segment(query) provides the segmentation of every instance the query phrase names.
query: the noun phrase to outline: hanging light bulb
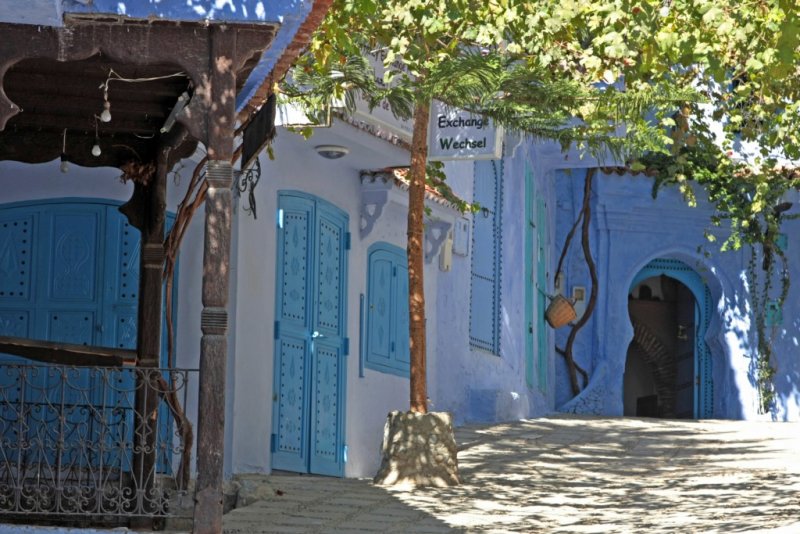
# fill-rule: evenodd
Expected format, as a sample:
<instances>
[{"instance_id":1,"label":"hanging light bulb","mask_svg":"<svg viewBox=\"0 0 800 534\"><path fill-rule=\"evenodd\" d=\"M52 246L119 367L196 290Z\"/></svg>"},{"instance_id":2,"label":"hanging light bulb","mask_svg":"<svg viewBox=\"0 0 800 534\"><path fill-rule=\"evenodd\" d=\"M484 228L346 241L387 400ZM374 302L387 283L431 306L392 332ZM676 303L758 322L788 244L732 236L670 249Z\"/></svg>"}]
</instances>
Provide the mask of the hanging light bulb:
<instances>
[{"instance_id":1,"label":"hanging light bulb","mask_svg":"<svg viewBox=\"0 0 800 534\"><path fill-rule=\"evenodd\" d=\"M60 164L60 171L63 173L67 173L69 169L69 165L67 160L66 151L66 140L67 130L65 129L63 130L62 145L62 150L60 158L61 163Z\"/></svg>"},{"instance_id":2,"label":"hanging light bulb","mask_svg":"<svg viewBox=\"0 0 800 534\"><path fill-rule=\"evenodd\" d=\"M106 123L110 122L112 117L110 111L110 102L106 100L103 104L104 108L99 117L100 121Z\"/></svg>"},{"instance_id":3,"label":"hanging light bulb","mask_svg":"<svg viewBox=\"0 0 800 534\"><path fill-rule=\"evenodd\" d=\"M99 157L102 153L102 151L100 147L98 142L96 142L93 146L91 150L91 154L96 157Z\"/></svg>"}]
</instances>

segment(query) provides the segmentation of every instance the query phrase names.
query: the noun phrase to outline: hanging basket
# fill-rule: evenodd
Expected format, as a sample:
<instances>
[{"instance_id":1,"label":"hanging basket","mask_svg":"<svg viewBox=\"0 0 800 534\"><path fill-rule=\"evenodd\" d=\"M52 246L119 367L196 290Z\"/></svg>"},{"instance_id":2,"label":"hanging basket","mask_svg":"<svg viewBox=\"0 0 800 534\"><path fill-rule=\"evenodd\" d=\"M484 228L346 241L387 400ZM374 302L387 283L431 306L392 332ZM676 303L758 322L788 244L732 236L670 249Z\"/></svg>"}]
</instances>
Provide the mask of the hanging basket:
<instances>
[{"instance_id":1,"label":"hanging basket","mask_svg":"<svg viewBox=\"0 0 800 534\"><path fill-rule=\"evenodd\" d=\"M545 312L545 318L552 328L556 329L566 325L578 317L571 301L561 295L551 296L551 301Z\"/></svg>"}]
</instances>

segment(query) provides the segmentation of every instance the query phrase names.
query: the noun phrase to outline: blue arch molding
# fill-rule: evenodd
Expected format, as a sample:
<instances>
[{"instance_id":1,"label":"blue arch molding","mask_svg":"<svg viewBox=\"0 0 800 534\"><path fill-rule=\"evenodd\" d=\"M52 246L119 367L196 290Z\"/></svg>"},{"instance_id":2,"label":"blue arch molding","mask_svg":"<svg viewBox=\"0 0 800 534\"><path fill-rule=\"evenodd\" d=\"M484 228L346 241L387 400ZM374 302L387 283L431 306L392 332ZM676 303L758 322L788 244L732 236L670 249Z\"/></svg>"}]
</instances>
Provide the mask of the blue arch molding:
<instances>
[{"instance_id":1,"label":"blue arch molding","mask_svg":"<svg viewBox=\"0 0 800 534\"><path fill-rule=\"evenodd\" d=\"M63 0L63 14L99 14L125 16L138 19L159 19L192 22L267 23L278 23L280 27L273 41L249 76L241 91L237 96L237 112L242 109L273 70L278 60L293 41L298 30L309 14L314 4L313 0L187 0L165 1L143 0L94 0L90 2L81 2L74 0ZM0 12L0 20L6 20L11 14ZM45 20L58 19L58 17L50 16ZM55 6L51 6L51 10L55 11Z\"/></svg>"},{"instance_id":2,"label":"blue arch molding","mask_svg":"<svg viewBox=\"0 0 800 534\"><path fill-rule=\"evenodd\" d=\"M648 278L663 275L677 280L684 284L692 293L697 304L697 312L699 316L697 321L698 329L695 338L695 376L699 378L699 386L694 389L695 418L713 418L713 385L711 352L705 340L711 317L711 297L710 290L698 273L688 265L679 260L660 258L651 261L639 271L632 281L628 291L632 291L636 285Z\"/></svg>"}]
</instances>

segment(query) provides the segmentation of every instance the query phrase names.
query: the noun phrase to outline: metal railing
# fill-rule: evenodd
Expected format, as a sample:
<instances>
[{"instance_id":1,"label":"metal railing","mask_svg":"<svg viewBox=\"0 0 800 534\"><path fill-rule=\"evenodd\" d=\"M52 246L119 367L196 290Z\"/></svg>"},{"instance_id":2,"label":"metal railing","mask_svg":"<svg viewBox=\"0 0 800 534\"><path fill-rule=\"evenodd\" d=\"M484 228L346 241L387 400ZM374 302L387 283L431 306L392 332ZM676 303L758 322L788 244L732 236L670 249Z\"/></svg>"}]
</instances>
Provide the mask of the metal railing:
<instances>
[{"instance_id":1,"label":"metal railing","mask_svg":"<svg viewBox=\"0 0 800 534\"><path fill-rule=\"evenodd\" d=\"M187 398L189 379L196 374L195 370L28 365L1 363L0 368L0 513L25 516L161 517L170 515L170 499L186 489L189 450L184 458L187 422L183 412Z\"/></svg>"}]
</instances>

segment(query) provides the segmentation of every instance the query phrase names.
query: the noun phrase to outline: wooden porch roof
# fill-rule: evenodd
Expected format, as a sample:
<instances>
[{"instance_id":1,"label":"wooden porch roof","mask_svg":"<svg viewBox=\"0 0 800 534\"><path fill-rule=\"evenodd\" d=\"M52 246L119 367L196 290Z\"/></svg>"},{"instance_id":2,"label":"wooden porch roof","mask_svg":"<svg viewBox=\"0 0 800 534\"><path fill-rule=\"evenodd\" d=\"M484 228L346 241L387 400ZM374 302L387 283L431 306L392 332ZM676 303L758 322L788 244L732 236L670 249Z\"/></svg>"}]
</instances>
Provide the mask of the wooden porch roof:
<instances>
[{"instance_id":1,"label":"wooden porch roof","mask_svg":"<svg viewBox=\"0 0 800 534\"><path fill-rule=\"evenodd\" d=\"M142 162L152 161L158 148L175 133L161 130L182 94L186 93L192 102L180 116L182 122L197 118L208 62L208 24L131 21L79 21L65 28L38 28L33 26L0 24L4 43L0 45L0 128L7 121L0 135L0 159L34 163L45 162L62 157L70 162L86 167L103 166L121 167L129 161ZM231 30L247 51L236 66L237 94L274 36L277 27L269 25L239 25ZM108 123L100 119L107 96L111 117ZM190 153L200 136L194 136L180 152ZM91 150L96 143L102 152L95 157Z\"/></svg>"}]
</instances>

